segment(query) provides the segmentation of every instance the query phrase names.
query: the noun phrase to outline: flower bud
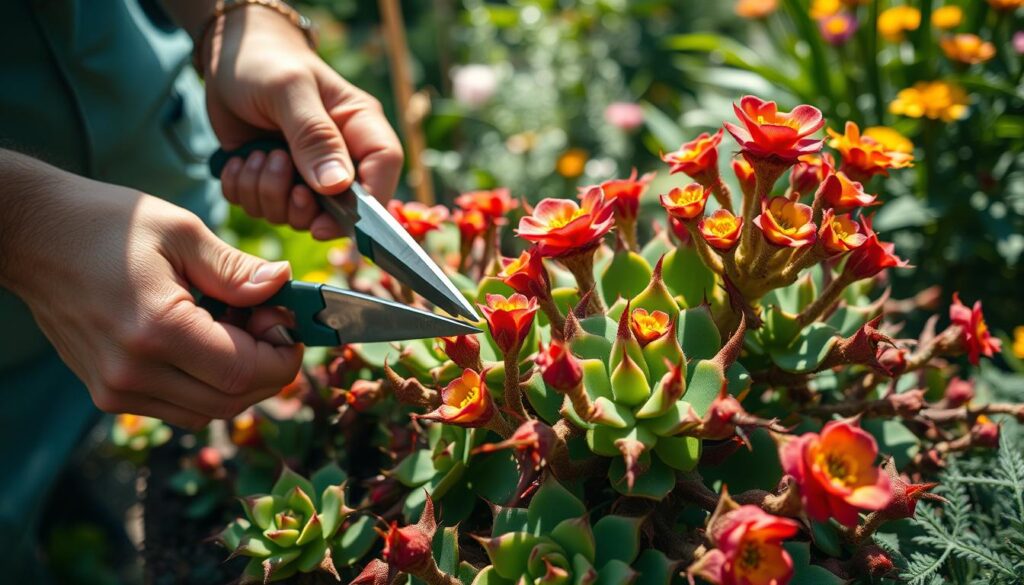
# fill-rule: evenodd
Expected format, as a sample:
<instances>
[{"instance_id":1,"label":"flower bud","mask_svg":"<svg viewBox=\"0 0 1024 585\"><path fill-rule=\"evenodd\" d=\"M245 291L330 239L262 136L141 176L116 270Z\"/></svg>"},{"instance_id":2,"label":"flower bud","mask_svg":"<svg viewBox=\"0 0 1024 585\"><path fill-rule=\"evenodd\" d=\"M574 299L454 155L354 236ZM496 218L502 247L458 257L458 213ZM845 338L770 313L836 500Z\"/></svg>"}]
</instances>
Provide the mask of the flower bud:
<instances>
[{"instance_id":1,"label":"flower bud","mask_svg":"<svg viewBox=\"0 0 1024 585\"><path fill-rule=\"evenodd\" d=\"M200 449L196 455L196 467L202 472L206 474L213 474L222 468L223 464L222 456L218 450L213 447L205 446Z\"/></svg>"},{"instance_id":2,"label":"flower bud","mask_svg":"<svg viewBox=\"0 0 1024 585\"><path fill-rule=\"evenodd\" d=\"M946 405L952 408L958 407L968 403L973 399L975 395L973 383L968 380L964 380L958 377L954 377L947 386L945 392Z\"/></svg>"},{"instance_id":3,"label":"flower bud","mask_svg":"<svg viewBox=\"0 0 1024 585\"><path fill-rule=\"evenodd\" d=\"M562 392L568 392L577 388L582 382L582 369L578 360L563 343L557 340L552 340L551 344L546 346L541 342L540 349L535 361L545 383L556 390Z\"/></svg>"},{"instance_id":4,"label":"flower bud","mask_svg":"<svg viewBox=\"0 0 1024 585\"><path fill-rule=\"evenodd\" d=\"M979 415L970 431L973 444L980 447L994 449L998 447L1000 435L1000 426L985 415Z\"/></svg>"},{"instance_id":5,"label":"flower bud","mask_svg":"<svg viewBox=\"0 0 1024 585\"><path fill-rule=\"evenodd\" d=\"M465 369L481 369L480 348L480 342L475 335L460 335L452 337L441 337L444 352L448 358L452 360L458 367Z\"/></svg>"}]
</instances>

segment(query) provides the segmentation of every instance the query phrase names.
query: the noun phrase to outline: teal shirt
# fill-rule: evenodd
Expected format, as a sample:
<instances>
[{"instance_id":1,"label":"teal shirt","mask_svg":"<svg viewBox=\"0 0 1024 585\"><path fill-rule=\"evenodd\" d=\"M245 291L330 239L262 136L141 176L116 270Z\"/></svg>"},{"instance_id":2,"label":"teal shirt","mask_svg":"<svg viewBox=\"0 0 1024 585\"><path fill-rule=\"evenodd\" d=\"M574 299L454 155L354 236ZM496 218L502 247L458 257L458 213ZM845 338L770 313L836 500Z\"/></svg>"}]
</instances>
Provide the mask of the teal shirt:
<instances>
[{"instance_id":1,"label":"teal shirt","mask_svg":"<svg viewBox=\"0 0 1024 585\"><path fill-rule=\"evenodd\" d=\"M172 27L152 9L157 0L7 0L0 23L0 147L23 152L77 174L141 190L190 209L212 225L222 219L225 209L216 183L209 178L205 161L216 145L206 117L201 84L189 64L191 41L185 33ZM0 549L15 560L13 572L6 566L5 575L25 577L21 582L39 582L31 564L35 519L53 481L96 414L85 389L57 357L23 303L7 291L0 289L0 477L7 478L0 490Z\"/></svg>"}]
</instances>

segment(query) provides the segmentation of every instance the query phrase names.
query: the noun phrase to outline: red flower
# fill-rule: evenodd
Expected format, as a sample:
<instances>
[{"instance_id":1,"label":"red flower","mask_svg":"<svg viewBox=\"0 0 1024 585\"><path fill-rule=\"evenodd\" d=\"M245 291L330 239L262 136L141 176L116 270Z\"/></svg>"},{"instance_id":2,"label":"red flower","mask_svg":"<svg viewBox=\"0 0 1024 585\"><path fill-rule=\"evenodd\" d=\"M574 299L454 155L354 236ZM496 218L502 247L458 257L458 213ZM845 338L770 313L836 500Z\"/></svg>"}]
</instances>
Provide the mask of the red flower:
<instances>
[{"instance_id":1,"label":"red flower","mask_svg":"<svg viewBox=\"0 0 1024 585\"><path fill-rule=\"evenodd\" d=\"M583 375L579 361L563 343L557 340L552 340L551 344L546 346L541 342L535 361L545 383L558 391L567 392L575 389L581 384Z\"/></svg>"},{"instance_id":2,"label":"red flower","mask_svg":"<svg viewBox=\"0 0 1024 585\"><path fill-rule=\"evenodd\" d=\"M427 420L435 420L443 423L466 427L479 427L487 424L494 415L494 404L491 396L479 373L470 369L465 369L460 377L453 380L441 391L442 403L436 410L418 417Z\"/></svg>"},{"instance_id":3,"label":"red flower","mask_svg":"<svg viewBox=\"0 0 1024 585\"><path fill-rule=\"evenodd\" d=\"M486 305L479 305L485 316L493 339L501 351L506 354L518 351L530 330L538 307L536 298L528 298L521 294L517 293L507 298L501 295L491 294L486 295Z\"/></svg>"},{"instance_id":4,"label":"red flower","mask_svg":"<svg viewBox=\"0 0 1024 585\"><path fill-rule=\"evenodd\" d=\"M744 153L755 158L774 158L791 163L796 161L799 156L820 151L824 140L809 137L825 125L821 113L817 108L807 105L798 106L788 113L778 111L776 103L748 95L742 98L738 104L734 104L734 110L743 127L727 122L724 125L740 146Z\"/></svg>"},{"instance_id":5,"label":"red flower","mask_svg":"<svg viewBox=\"0 0 1024 585\"><path fill-rule=\"evenodd\" d=\"M672 217L681 220L690 220L703 215L706 203L711 191L700 184L695 182L687 185L682 188L672 188L669 193L660 195L660 203Z\"/></svg>"},{"instance_id":6,"label":"red flower","mask_svg":"<svg viewBox=\"0 0 1024 585\"><path fill-rule=\"evenodd\" d=\"M436 530L436 523L432 499L428 496L420 519L417 524L399 528L396 522L392 522L387 533L383 535L384 539L383 559L390 567L399 571L415 574L419 574L435 563L432 551L432 543Z\"/></svg>"},{"instance_id":7,"label":"red flower","mask_svg":"<svg viewBox=\"0 0 1024 585\"><path fill-rule=\"evenodd\" d=\"M873 464L878 455L878 447L874 438L849 420L827 422L820 434L808 433L783 443L780 448L780 458L785 472L794 477L799 487L806 512L813 520L826 521L831 517L848 526L855 526L859 520L859 509L878 510L885 508L891 500L889 477Z\"/></svg>"},{"instance_id":8,"label":"red flower","mask_svg":"<svg viewBox=\"0 0 1024 585\"><path fill-rule=\"evenodd\" d=\"M463 242L471 242L478 237L483 234L487 227L488 220L482 212L476 209L465 210L459 209L454 212L453 220L458 229Z\"/></svg>"},{"instance_id":9,"label":"red flower","mask_svg":"<svg viewBox=\"0 0 1024 585\"><path fill-rule=\"evenodd\" d=\"M744 158L734 158L731 162L732 169L740 184L742 192L746 194L754 192L756 185L756 177L755 172L751 164Z\"/></svg>"},{"instance_id":10,"label":"red flower","mask_svg":"<svg viewBox=\"0 0 1024 585\"><path fill-rule=\"evenodd\" d=\"M846 212L856 208L877 205L877 197L865 192L861 183L849 179L845 173L837 172L828 176L820 186L816 197L821 197L825 206L833 208L838 212Z\"/></svg>"},{"instance_id":11,"label":"red flower","mask_svg":"<svg viewBox=\"0 0 1024 585\"><path fill-rule=\"evenodd\" d=\"M465 369L480 369L480 343L475 335L461 335L452 337L441 337L445 354L458 366Z\"/></svg>"},{"instance_id":12,"label":"red flower","mask_svg":"<svg viewBox=\"0 0 1024 585\"><path fill-rule=\"evenodd\" d=\"M707 243L714 248L721 250L729 250L735 246L740 235L743 222L743 218L734 216L730 211L719 209L698 223L698 229Z\"/></svg>"},{"instance_id":13,"label":"red flower","mask_svg":"<svg viewBox=\"0 0 1024 585\"><path fill-rule=\"evenodd\" d=\"M700 567L691 567L691 571L719 585L783 585L789 582L793 574L793 561L782 545L783 540L793 537L798 531L798 524L793 520L772 515L753 505L744 505L724 514L710 528L716 548L710 551L696 563Z\"/></svg>"},{"instance_id":14,"label":"red flower","mask_svg":"<svg viewBox=\"0 0 1024 585\"><path fill-rule=\"evenodd\" d=\"M980 415L976 420L970 432L974 445L986 448L998 448L1000 433L1000 428L998 424L994 422L985 415Z\"/></svg>"},{"instance_id":15,"label":"red flower","mask_svg":"<svg viewBox=\"0 0 1024 585\"><path fill-rule=\"evenodd\" d=\"M630 177L626 179L610 180L595 186L581 187L579 191L579 198L583 199L594 189L599 187L603 191L606 203L614 206L615 213L622 219L633 219L637 217L640 199L647 189L651 180L655 177L655 173L647 173L637 179L637 170L633 168Z\"/></svg>"},{"instance_id":16,"label":"red flower","mask_svg":"<svg viewBox=\"0 0 1024 585\"><path fill-rule=\"evenodd\" d=\"M662 336L670 329L670 320L668 314L658 310L649 313L648 311L642 308L638 308L633 310L630 316L630 327L642 348L643 347Z\"/></svg>"},{"instance_id":17,"label":"red flower","mask_svg":"<svg viewBox=\"0 0 1024 585\"><path fill-rule=\"evenodd\" d=\"M834 172L834 159L829 153L823 153L819 156L812 154L800 156L797 162L792 169L790 176L790 186L798 198L808 193L815 191L824 180Z\"/></svg>"},{"instance_id":18,"label":"red flower","mask_svg":"<svg viewBox=\"0 0 1024 585\"><path fill-rule=\"evenodd\" d=\"M718 148L723 135L723 129L719 129L714 135L703 133L693 140L684 144L676 151L661 155L662 160L670 165L670 174L684 173L692 178L705 184L718 174Z\"/></svg>"},{"instance_id":19,"label":"red flower","mask_svg":"<svg viewBox=\"0 0 1024 585\"><path fill-rule=\"evenodd\" d=\"M975 394L973 382L956 377L954 377L949 383L946 388L945 393L946 404L951 408L955 408L968 403L973 399Z\"/></svg>"},{"instance_id":20,"label":"red flower","mask_svg":"<svg viewBox=\"0 0 1024 585\"><path fill-rule=\"evenodd\" d=\"M789 200L784 197L775 197L762 204L762 213L754 218L753 222L760 228L767 240L776 245L796 248L813 244L817 237L817 228L812 221L813 213L811 207Z\"/></svg>"},{"instance_id":21,"label":"red flower","mask_svg":"<svg viewBox=\"0 0 1024 585\"><path fill-rule=\"evenodd\" d=\"M534 247L529 250L525 251L516 259L502 258L503 269L498 275L504 283L519 293L532 297L547 298L550 294L550 281L541 256Z\"/></svg>"},{"instance_id":22,"label":"red flower","mask_svg":"<svg viewBox=\"0 0 1024 585\"><path fill-rule=\"evenodd\" d=\"M405 203L393 198L388 204L387 209L391 214L414 239L420 240L430 231L437 230L449 215L448 209L440 205L430 207L418 202L411 202Z\"/></svg>"},{"instance_id":23,"label":"red flower","mask_svg":"<svg viewBox=\"0 0 1024 585\"><path fill-rule=\"evenodd\" d=\"M892 267L904 267L909 265L908 261L898 258L894 253L895 244L880 242L876 234L871 228L870 221L862 216L862 228L867 237L861 245L851 252L844 268L844 274L848 274L853 281L873 277L883 270Z\"/></svg>"},{"instance_id":24,"label":"red flower","mask_svg":"<svg viewBox=\"0 0 1024 585\"><path fill-rule=\"evenodd\" d=\"M551 427L538 420L532 419L519 426L509 439L496 443L486 443L473 450L473 454L491 452L506 449L512 449L522 469L539 470L547 461L553 449L557 439Z\"/></svg>"},{"instance_id":25,"label":"red flower","mask_svg":"<svg viewBox=\"0 0 1024 585\"><path fill-rule=\"evenodd\" d=\"M570 200L548 198L541 201L533 210L532 214L521 218L517 233L520 237L537 244L538 254L547 257L557 257L582 252L599 245L603 236L608 233L613 224L613 206L606 202L600 188L594 188L582 196L580 204Z\"/></svg>"},{"instance_id":26,"label":"red flower","mask_svg":"<svg viewBox=\"0 0 1024 585\"><path fill-rule=\"evenodd\" d=\"M974 365L978 365L981 354L990 357L1001 351L1001 340L992 336L982 313L982 305L980 300L975 302L972 308L967 308L960 300L957 292L953 294L953 303L950 307L950 317L953 324L959 326L962 331L960 339L968 355L969 361Z\"/></svg>"},{"instance_id":27,"label":"red flower","mask_svg":"<svg viewBox=\"0 0 1024 585\"><path fill-rule=\"evenodd\" d=\"M913 154L891 150L880 142L867 135L862 135L857 124L848 120L845 125L844 133L840 134L830 128L826 131L831 138L829 146L839 151L842 157L842 165L844 170L848 170L856 176L867 179L877 174L888 176L888 169L899 169L913 166Z\"/></svg>"},{"instance_id":28,"label":"red flower","mask_svg":"<svg viewBox=\"0 0 1024 585\"><path fill-rule=\"evenodd\" d=\"M216 448L208 446L204 446L198 452L196 456L196 466L202 472L208 474L213 474L219 471L223 466L223 460L221 454Z\"/></svg>"},{"instance_id":29,"label":"red flower","mask_svg":"<svg viewBox=\"0 0 1024 585\"><path fill-rule=\"evenodd\" d=\"M867 238L860 230L859 224L853 220L849 214L836 216L832 209L827 209L822 219L819 237L823 246L829 253L838 254L846 252L861 246Z\"/></svg>"},{"instance_id":30,"label":"red flower","mask_svg":"<svg viewBox=\"0 0 1024 585\"><path fill-rule=\"evenodd\" d=\"M455 203L465 211L475 210L481 212L487 219L497 223L504 223L504 218L507 213L518 206L518 201L512 198L508 189L504 188L499 189L475 191L462 194L455 199Z\"/></svg>"}]
</instances>

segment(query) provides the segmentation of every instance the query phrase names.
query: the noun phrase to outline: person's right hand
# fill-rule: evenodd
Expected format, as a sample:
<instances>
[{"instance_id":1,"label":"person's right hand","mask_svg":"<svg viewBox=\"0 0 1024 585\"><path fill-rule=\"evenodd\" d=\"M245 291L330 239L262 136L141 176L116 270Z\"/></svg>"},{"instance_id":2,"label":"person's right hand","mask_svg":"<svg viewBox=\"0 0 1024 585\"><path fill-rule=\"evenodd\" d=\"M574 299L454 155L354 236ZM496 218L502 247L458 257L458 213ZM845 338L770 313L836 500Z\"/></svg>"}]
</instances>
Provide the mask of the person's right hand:
<instances>
[{"instance_id":1,"label":"person's right hand","mask_svg":"<svg viewBox=\"0 0 1024 585\"><path fill-rule=\"evenodd\" d=\"M17 193L32 203L10 211L19 222L0 222L0 248L7 257L0 265L0 283L26 301L40 326L69 367L86 384L97 407L111 413L127 412L155 417L186 428L202 428L210 419L232 417L251 405L276 393L296 376L301 360L301 345L275 345L260 338L289 318L277 311L257 311L245 329L218 322L196 305L190 287L237 307L257 305L272 296L291 275L288 263L270 263L238 251L218 239L195 215L162 200L128 189L82 179L31 161L50 172L35 193Z\"/></svg>"}]
</instances>

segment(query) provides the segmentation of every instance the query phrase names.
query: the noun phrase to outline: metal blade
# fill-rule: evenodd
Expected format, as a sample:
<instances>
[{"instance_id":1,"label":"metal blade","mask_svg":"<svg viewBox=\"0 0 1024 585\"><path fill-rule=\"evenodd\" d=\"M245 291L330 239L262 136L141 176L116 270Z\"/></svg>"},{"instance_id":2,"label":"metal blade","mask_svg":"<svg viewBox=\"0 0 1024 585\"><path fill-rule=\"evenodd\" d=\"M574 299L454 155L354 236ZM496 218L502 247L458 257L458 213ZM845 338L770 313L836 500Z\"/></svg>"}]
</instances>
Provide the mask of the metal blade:
<instances>
[{"instance_id":1,"label":"metal blade","mask_svg":"<svg viewBox=\"0 0 1024 585\"><path fill-rule=\"evenodd\" d=\"M338 220L353 225L357 244L360 253L374 262L382 269L438 307L452 315L465 317L473 321L480 321L479 315L446 275L418 244L378 201L357 182L352 185L351 191L354 196L318 197L319 203Z\"/></svg>"},{"instance_id":2,"label":"metal blade","mask_svg":"<svg viewBox=\"0 0 1024 585\"><path fill-rule=\"evenodd\" d=\"M320 289L325 308L317 314L317 320L336 331L341 343L393 341L472 334L479 333L480 329L461 321L398 303L351 291L325 285Z\"/></svg>"}]
</instances>

